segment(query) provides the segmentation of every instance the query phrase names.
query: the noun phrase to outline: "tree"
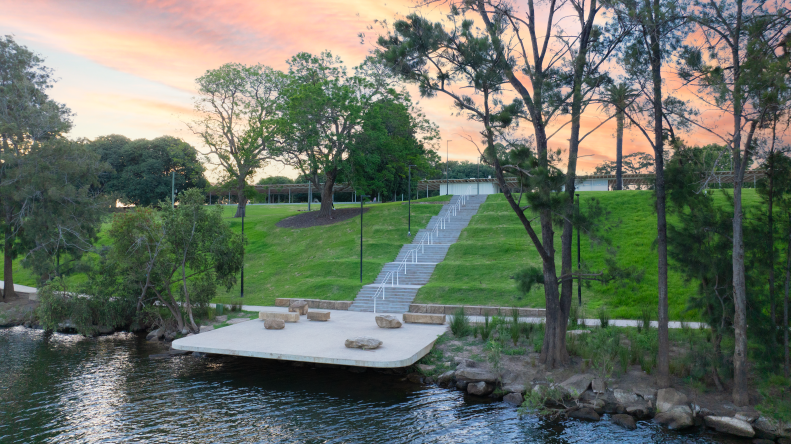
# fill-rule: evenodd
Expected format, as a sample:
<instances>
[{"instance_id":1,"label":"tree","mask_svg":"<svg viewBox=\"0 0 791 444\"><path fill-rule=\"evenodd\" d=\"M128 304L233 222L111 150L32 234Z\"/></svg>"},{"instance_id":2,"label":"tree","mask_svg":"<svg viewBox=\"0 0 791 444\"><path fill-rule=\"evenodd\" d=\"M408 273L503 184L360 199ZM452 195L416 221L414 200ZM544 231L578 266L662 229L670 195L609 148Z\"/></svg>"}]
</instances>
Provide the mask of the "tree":
<instances>
[{"instance_id":1,"label":"tree","mask_svg":"<svg viewBox=\"0 0 791 444\"><path fill-rule=\"evenodd\" d=\"M637 174L649 172L654 172L655 163L654 162L653 156L643 152L637 152L622 157L622 169L626 171L627 174ZM606 161L595 167L594 174L600 175L615 174L617 170L617 162Z\"/></svg>"},{"instance_id":2,"label":"tree","mask_svg":"<svg viewBox=\"0 0 791 444\"><path fill-rule=\"evenodd\" d=\"M625 124L625 113L627 109L633 106L633 102L637 96L637 91L625 82L619 82L621 83L609 85L606 90L606 105L615 109L615 115L617 124L616 143L616 154L615 169L616 181L615 190L623 190L623 185L622 175L623 173L623 135Z\"/></svg>"},{"instance_id":3,"label":"tree","mask_svg":"<svg viewBox=\"0 0 791 444\"><path fill-rule=\"evenodd\" d=\"M192 132L200 137L214 161L228 178L235 181L239 203L235 217L240 217L244 214L246 203L247 178L261 168L271 159L270 150L274 136L273 131L278 105L281 99L280 92L286 81L284 74L269 67L261 65L247 66L235 62L207 72L196 80L200 95L195 101L195 110L202 117L188 125Z\"/></svg>"},{"instance_id":4,"label":"tree","mask_svg":"<svg viewBox=\"0 0 791 444\"><path fill-rule=\"evenodd\" d=\"M698 94L711 106L732 118L732 126L728 132L721 134L703 125L699 126L717 136L726 144L731 152L734 173L733 246L734 327L735 333L733 402L740 406L750 404L747 389L747 301L743 223L742 188L745 172L754 151L756 131L770 126L772 110L779 106L778 100L789 87L789 54L785 50L779 57L776 53L777 48L785 48L787 36L791 33L791 13L784 8L773 10L761 1L723 0L719 2L696 2L696 8L690 19L699 27L703 38L701 44L684 47L685 68L681 72L681 77L698 88Z\"/></svg>"},{"instance_id":5,"label":"tree","mask_svg":"<svg viewBox=\"0 0 791 444\"><path fill-rule=\"evenodd\" d=\"M137 293L137 311L156 302L166 307L175 321L180 332L186 326L195 333L199 330L192 313L192 306L208 303L215 294L217 284L230 288L235 284L235 275L242 269L242 236L231 231L227 223L222 220L222 206L205 206L205 197L200 189L191 189L184 192L178 206L162 205L159 211L149 208L137 208L133 211L116 214L108 234L112 244L105 268L133 285Z\"/></svg>"},{"instance_id":6,"label":"tree","mask_svg":"<svg viewBox=\"0 0 791 444\"><path fill-rule=\"evenodd\" d=\"M332 190L339 177L350 177L354 174L349 158L360 158L355 150L367 113L380 102L388 100L402 103L407 96L396 92L391 86L392 78L371 59L354 68L353 75L349 75L341 60L327 51L317 55L299 53L289 61L289 83L285 88L278 134L279 142L275 150L281 162L295 169L308 178L316 189L321 189L321 206L317 217L332 218Z\"/></svg>"},{"instance_id":7,"label":"tree","mask_svg":"<svg viewBox=\"0 0 791 444\"><path fill-rule=\"evenodd\" d=\"M635 31L627 41L621 55L621 60L630 81L638 85L641 103L637 107L637 112L624 111L624 115L643 135L650 144L654 152L655 174L654 190L657 219L658 287L658 330L657 383L661 388L670 386L669 363L668 301L668 283L666 196L664 171L666 142L677 143L673 123L665 110L670 107L686 110L682 103L671 97L663 98L663 73L667 61L683 40L687 30L683 20L684 0L622 0L612 5L616 18Z\"/></svg>"},{"instance_id":8,"label":"tree","mask_svg":"<svg viewBox=\"0 0 791 444\"><path fill-rule=\"evenodd\" d=\"M449 179L457 179L484 178L491 177L495 175L494 169L486 163L474 163L466 161L448 161ZM435 180L445 178L445 162L438 158L434 168L437 172L429 178Z\"/></svg>"},{"instance_id":9,"label":"tree","mask_svg":"<svg viewBox=\"0 0 791 444\"><path fill-rule=\"evenodd\" d=\"M257 183L257 185L280 184L290 184L295 183L294 180L284 176L267 176L269 177L261 178Z\"/></svg>"},{"instance_id":10,"label":"tree","mask_svg":"<svg viewBox=\"0 0 791 444\"><path fill-rule=\"evenodd\" d=\"M44 142L33 144L27 153L24 164L20 167L26 180L18 182L14 194L15 200L25 201L24 224L17 233L19 250L26 253L22 265L31 269L44 281L64 276L79 269L76 265L85 253L95 251L94 245L98 238L98 233L110 206L110 199L95 192L101 174L110 168L83 142L76 142L61 138L55 138Z\"/></svg>"},{"instance_id":11,"label":"tree","mask_svg":"<svg viewBox=\"0 0 791 444\"><path fill-rule=\"evenodd\" d=\"M0 224L3 230L4 270L5 289L3 297L14 295L13 260L18 253L17 235L27 220L26 216L33 196L17 193L24 182L33 179L30 175L34 170L25 167L34 159L27 157L35 144L58 136L71 129L70 110L49 98L46 92L53 84L52 71L43 64L43 60L25 47L17 44L10 35L0 39Z\"/></svg>"},{"instance_id":12,"label":"tree","mask_svg":"<svg viewBox=\"0 0 791 444\"><path fill-rule=\"evenodd\" d=\"M563 33L555 28L555 17L562 5L554 1L549 2L547 30L539 29L533 4L529 2L526 20L517 16L510 3L478 0L451 5L450 24L433 23L416 14L395 22L391 33L378 39L379 55L397 73L418 84L422 95L430 97L439 93L449 96L458 110L480 124L485 145L484 156L493 169L507 201L520 220L542 259L547 321L541 360L549 368L564 365L569 359L565 344L573 278L571 251L572 205L579 142L587 135L580 135L580 116L593 91L602 83L597 69L608 53L609 44L593 44L602 33L592 22L601 8L594 0L586 11L582 3L571 2L580 19L578 35L566 40ZM547 142L552 136L546 128L563 112L570 112L571 136L565 175L557 167L557 156L548 149ZM525 119L533 125L535 149L512 138L511 128L516 119ZM506 186L504 170L517 175L523 185L527 206L521 206L522 193L517 201ZM561 273L558 277L555 260L554 228L557 221L563 228L561 239ZM467 9L479 14L485 29L479 32L464 14ZM541 239L524 212L529 209L538 213L541 227ZM511 101L500 98L507 93L504 84L509 84L517 94ZM522 27L527 29L531 52L525 50ZM463 94L452 86L457 83L471 90L470 95ZM546 57L550 42L559 55ZM566 72L557 66L565 61L571 68ZM508 150L504 153L497 149L497 143L504 143Z\"/></svg>"},{"instance_id":13,"label":"tree","mask_svg":"<svg viewBox=\"0 0 791 444\"><path fill-rule=\"evenodd\" d=\"M140 139L132 141L120 135L101 136L90 143L89 147L100 155L102 160L107 162L115 170L102 174L102 191L115 194L125 204L140 206L147 206L170 199L173 186L178 191L196 187L203 189L209 184L204 175L205 168L201 162L202 158L194 147L179 139L171 136L164 136L152 140Z\"/></svg>"}]
</instances>

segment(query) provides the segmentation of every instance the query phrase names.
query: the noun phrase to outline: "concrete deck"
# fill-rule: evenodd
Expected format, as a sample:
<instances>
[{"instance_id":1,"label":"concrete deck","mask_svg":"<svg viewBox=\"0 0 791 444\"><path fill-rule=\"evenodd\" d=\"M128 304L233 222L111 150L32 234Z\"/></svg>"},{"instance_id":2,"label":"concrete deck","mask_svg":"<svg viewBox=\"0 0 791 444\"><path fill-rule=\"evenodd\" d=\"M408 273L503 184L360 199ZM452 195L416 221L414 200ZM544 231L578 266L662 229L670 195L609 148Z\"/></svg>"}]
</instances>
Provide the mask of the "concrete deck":
<instances>
[{"instance_id":1,"label":"concrete deck","mask_svg":"<svg viewBox=\"0 0 791 444\"><path fill-rule=\"evenodd\" d=\"M432 348L437 338L447 330L445 325L404 324L398 329L379 328L375 321L375 313L338 310L327 310L332 313L328 322L309 321L303 315L298 323L286 323L284 330L265 330L263 321L257 320L248 321L173 341L172 348L179 350L292 361L364 367L395 368L411 365L427 354ZM350 349L345 347L345 340L357 336L369 336L383 341L383 345L375 350ZM257 311L288 311L287 307L255 307Z\"/></svg>"}]
</instances>

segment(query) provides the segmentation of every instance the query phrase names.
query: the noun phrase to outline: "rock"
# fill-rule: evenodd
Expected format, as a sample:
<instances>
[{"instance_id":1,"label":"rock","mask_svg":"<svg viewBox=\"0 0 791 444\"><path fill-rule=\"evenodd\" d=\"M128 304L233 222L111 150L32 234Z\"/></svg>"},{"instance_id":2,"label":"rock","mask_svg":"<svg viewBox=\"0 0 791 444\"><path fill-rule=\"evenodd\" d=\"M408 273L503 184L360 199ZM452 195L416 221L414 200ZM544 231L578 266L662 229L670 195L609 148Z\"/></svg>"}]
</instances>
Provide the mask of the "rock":
<instances>
[{"instance_id":1,"label":"rock","mask_svg":"<svg viewBox=\"0 0 791 444\"><path fill-rule=\"evenodd\" d=\"M252 319L246 318L235 318L228 321L229 326L230 325L233 325L244 322L250 321Z\"/></svg>"},{"instance_id":2,"label":"rock","mask_svg":"<svg viewBox=\"0 0 791 444\"><path fill-rule=\"evenodd\" d=\"M494 384L498 379L496 375L488 371L482 369L472 368L466 368L466 367L456 371L455 376L457 380L464 380L470 382L476 382L480 381L485 382L490 384Z\"/></svg>"},{"instance_id":3,"label":"rock","mask_svg":"<svg viewBox=\"0 0 791 444\"><path fill-rule=\"evenodd\" d=\"M461 380L457 380L456 383L456 385L457 389L465 391L467 390L468 382L468 381Z\"/></svg>"},{"instance_id":4,"label":"rock","mask_svg":"<svg viewBox=\"0 0 791 444\"><path fill-rule=\"evenodd\" d=\"M637 429L635 420L630 415L624 414L616 414L611 417L611 423L615 424L628 430L633 430Z\"/></svg>"},{"instance_id":5,"label":"rock","mask_svg":"<svg viewBox=\"0 0 791 444\"><path fill-rule=\"evenodd\" d=\"M573 397L577 398L590 387L593 377L589 374L580 374L572 376L565 381L559 385Z\"/></svg>"},{"instance_id":6,"label":"rock","mask_svg":"<svg viewBox=\"0 0 791 444\"><path fill-rule=\"evenodd\" d=\"M453 379L454 377L455 372L451 370L443 373L439 376L437 380L438 384L445 385L449 384Z\"/></svg>"},{"instance_id":7,"label":"rock","mask_svg":"<svg viewBox=\"0 0 791 444\"><path fill-rule=\"evenodd\" d=\"M778 444L791 444L791 439L787 438L779 438L777 441Z\"/></svg>"},{"instance_id":8,"label":"rock","mask_svg":"<svg viewBox=\"0 0 791 444\"><path fill-rule=\"evenodd\" d=\"M713 416L714 414L712 411L706 408L699 408L699 409L696 413L700 418L704 418L707 416Z\"/></svg>"},{"instance_id":9,"label":"rock","mask_svg":"<svg viewBox=\"0 0 791 444\"><path fill-rule=\"evenodd\" d=\"M301 315L306 315L309 309L308 302L304 300L295 300L290 303L288 310L290 312L295 312Z\"/></svg>"},{"instance_id":10,"label":"rock","mask_svg":"<svg viewBox=\"0 0 791 444\"><path fill-rule=\"evenodd\" d=\"M525 392L525 386L521 384L509 384L502 387L503 392L508 393L517 393L521 394Z\"/></svg>"},{"instance_id":11,"label":"rock","mask_svg":"<svg viewBox=\"0 0 791 444\"><path fill-rule=\"evenodd\" d=\"M659 413L654 417L654 421L664 425L673 430L677 430L687 428L694 425L694 419L691 410L688 406L677 405L664 412Z\"/></svg>"},{"instance_id":12,"label":"rock","mask_svg":"<svg viewBox=\"0 0 791 444\"><path fill-rule=\"evenodd\" d=\"M467 384L467 392L472 395L481 396L486 396L492 393L494 388L493 385L483 381L472 383Z\"/></svg>"},{"instance_id":13,"label":"rock","mask_svg":"<svg viewBox=\"0 0 791 444\"><path fill-rule=\"evenodd\" d=\"M649 417L651 412L649 404L644 401L642 402L635 403L626 407L626 413L639 419L643 419Z\"/></svg>"},{"instance_id":14,"label":"rock","mask_svg":"<svg viewBox=\"0 0 791 444\"><path fill-rule=\"evenodd\" d=\"M457 365L457 366L470 367L470 368L477 367L477 363L475 361L468 359L460 357L456 357L455 356L454 361Z\"/></svg>"},{"instance_id":15,"label":"rock","mask_svg":"<svg viewBox=\"0 0 791 444\"><path fill-rule=\"evenodd\" d=\"M429 314L407 313L403 313L403 319L404 323L436 324L441 325L445 324L446 318L445 314Z\"/></svg>"},{"instance_id":16,"label":"rock","mask_svg":"<svg viewBox=\"0 0 791 444\"><path fill-rule=\"evenodd\" d=\"M648 401L655 401L656 399L657 390L649 387L645 387L639 386L640 387L635 387L632 391L637 395Z\"/></svg>"},{"instance_id":17,"label":"rock","mask_svg":"<svg viewBox=\"0 0 791 444\"><path fill-rule=\"evenodd\" d=\"M619 389L614 389L613 394L617 402L622 405L625 406L638 402L639 399L637 395L631 392Z\"/></svg>"},{"instance_id":18,"label":"rock","mask_svg":"<svg viewBox=\"0 0 791 444\"><path fill-rule=\"evenodd\" d=\"M307 319L313 321L320 321L324 322L329 320L330 318L330 313L332 312L326 311L311 311L307 313Z\"/></svg>"},{"instance_id":19,"label":"rock","mask_svg":"<svg viewBox=\"0 0 791 444\"><path fill-rule=\"evenodd\" d=\"M150 332L146 337L147 340L157 340L163 336L164 336L165 330L165 329L161 327L157 329Z\"/></svg>"},{"instance_id":20,"label":"rock","mask_svg":"<svg viewBox=\"0 0 791 444\"><path fill-rule=\"evenodd\" d=\"M347 339L345 342L345 346L348 348L359 348L365 350L370 350L378 348L382 345L382 341L374 338L368 337L356 337L351 339Z\"/></svg>"},{"instance_id":21,"label":"rock","mask_svg":"<svg viewBox=\"0 0 791 444\"><path fill-rule=\"evenodd\" d=\"M598 378L594 378L591 383L591 388L593 392L597 394L601 394L605 393L607 389L607 384L605 383L607 382L602 379Z\"/></svg>"},{"instance_id":22,"label":"rock","mask_svg":"<svg viewBox=\"0 0 791 444\"><path fill-rule=\"evenodd\" d=\"M289 313L281 312L272 312L261 311L259 314L259 320L273 319L277 319L282 320L286 322L299 322L300 313L296 312L287 312Z\"/></svg>"},{"instance_id":23,"label":"rock","mask_svg":"<svg viewBox=\"0 0 791 444\"><path fill-rule=\"evenodd\" d=\"M683 394L671 388L657 390L656 408L657 412L667 412L674 406L687 404L687 397Z\"/></svg>"},{"instance_id":24,"label":"rock","mask_svg":"<svg viewBox=\"0 0 791 444\"><path fill-rule=\"evenodd\" d=\"M775 441L766 439L758 438L754 439L752 441L753 444L775 444Z\"/></svg>"},{"instance_id":25,"label":"rock","mask_svg":"<svg viewBox=\"0 0 791 444\"><path fill-rule=\"evenodd\" d=\"M503 401L510 404L517 406L521 406L524 401L524 396L520 393L508 393L508 394L504 396Z\"/></svg>"},{"instance_id":26,"label":"rock","mask_svg":"<svg viewBox=\"0 0 791 444\"><path fill-rule=\"evenodd\" d=\"M170 330L165 333L164 339L169 342L174 340L177 335L177 332L174 330ZM210 326L211 330L212 329L214 328Z\"/></svg>"},{"instance_id":27,"label":"rock","mask_svg":"<svg viewBox=\"0 0 791 444\"><path fill-rule=\"evenodd\" d=\"M760 413L756 412L738 412L733 416L737 419L739 419L747 422L752 424L753 423L760 417Z\"/></svg>"},{"instance_id":28,"label":"rock","mask_svg":"<svg viewBox=\"0 0 791 444\"><path fill-rule=\"evenodd\" d=\"M266 319L264 322L264 327L265 329L274 330L280 330L285 328L285 323L283 320L273 319Z\"/></svg>"},{"instance_id":29,"label":"rock","mask_svg":"<svg viewBox=\"0 0 791 444\"><path fill-rule=\"evenodd\" d=\"M568 417L573 419L593 421L600 421L600 416L592 408L586 407L576 408L570 409L567 413Z\"/></svg>"},{"instance_id":30,"label":"rock","mask_svg":"<svg viewBox=\"0 0 791 444\"><path fill-rule=\"evenodd\" d=\"M217 316L215 317L215 321L220 323L225 322L227 321L228 315L220 315L222 316Z\"/></svg>"},{"instance_id":31,"label":"rock","mask_svg":"<svg viewBox=\"0 0 791 444\"><path fill-rule=\"evenodd\" d=\"M97 330L100 335L109 335L114 333L114 328L106 326L99 326L98 325Z\"/></svg>"},{"instance_id":32,"label":"rock","mask_svg":"<svg viewBox=\"0 0 791 444\"><path fill-rule=\"evenodd\" d=\"M186 327L182 329L181 332L182 335L186 335L190 333L189 329Z\"/></svg>"},{"instance_id":33,"label":"rock","mask_svg":"<svg viewBox=\"0 0 791 444\"><path fill-rule=\"evenodd\" d=\"M200 326L200 328L199 332L202 333L214 330L214 327L209 325L210 326Z\"/></svg>"},{"instance_id":34,"label":"rock","mask_svg":"<svg viewBox=\"0 0 791 444\"><path fill-rule=\"evenodd\" d=\"M781 436L779 429L779 423L775 420L771 419L761 416L754 421L752 425L754 429L756 437L771 440L775 440Z\"/></svg>"},{"instance_id":35,"label":"rock","mask_svg":"<svg viewBox=\"0 0 791 444\"><path fill-rule=\"evenodd\" d=\"M583 406L593 408L597 413L601 414L605 412L605 406L606 404L604 400L600 399L594 399L592 400L587 402L583 404Z\"/></svg>"},{"instance_id":36,"label":"rock","mask_svg":"<svg viewBox=\"0 0 791 444\"><path fill-rule=\"evenodd\" d=\"M402 327L402 323L394 316L390 315L376 315L375 319L377 326L381 328L398 328Z\"/></svg>"},{"instance_id":37,"label":"rock","mask_svg":"<svg viewBox=\"0 0 791 444\"><path fill-rule=\"evenodd\" d=\"M417 364L417 366L424 374L432 372L432 371L437 367L433 365L421 364Z\"/></svg>"},{"instance_id":38,"label":"rock","mask_svg":"<svg viewBox=\"0 0 791 444\"><path fill-rule=\"evenodd\" d=\"M413 383L422 383L422 377L420 374L416 373L409 373L411 374L407 375L407 380L408 380Z\"/></svg>"},{"instance_id":39,"label":"rock","mask_svg":"<svg viewBox=\"0 0 791 444\"><path fill-rule=\"evenodd\" d=\"M706 426L713 428L717 431L743 437L752 438L755 434L753 427L746 421L740 419L721 416L708 416L704 418Z\"/></svg>"}]
</instances>

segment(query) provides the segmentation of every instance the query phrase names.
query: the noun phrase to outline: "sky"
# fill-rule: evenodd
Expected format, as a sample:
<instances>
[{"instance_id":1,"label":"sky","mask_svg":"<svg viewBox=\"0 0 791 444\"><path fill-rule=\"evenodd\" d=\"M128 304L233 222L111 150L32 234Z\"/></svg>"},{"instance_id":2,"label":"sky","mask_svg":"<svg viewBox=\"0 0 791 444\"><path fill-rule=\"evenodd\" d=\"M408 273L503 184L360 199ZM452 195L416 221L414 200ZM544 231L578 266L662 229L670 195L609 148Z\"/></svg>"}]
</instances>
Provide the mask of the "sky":
<instances>
[{"instance_id":1,"label":"sky","mask_svg":"<svg viewBox=\"0 0 791 444\"><path fill-rule=\"evenodd\" d=\"M349 66L359 64L372 48L371 42L377 31L366 29L377 20L389 20L410 13L414 7L413 0L292 0L285 2L266 0L0 0L0 33L13 35L17 41L45 58L45 64L54 69L58 81L50 93L53 99L66 104L75 114L71 137L91 138L109 134L121 134L133 139L172 135L188 141L201 151L206 150L187 128L186 123L194 118L195 79L207 71L228 62L251 64L260 63L285 71L287 58L301 51L316 53L329 49ZM443 159L447 145L450 159L475 161L478 156L475 146L462 136L477 136L478 124L456 115L448 98L419 99L415 98L428 117L440 127ZM592 172L596 164L615 158L615 120L607 123L582 142L580 167L583 172ZM627 132L624 143L624 154L651 149L639 133ZM594 109L583 116L582 133L597 126L606 116L602 110ZM274 163L259 173L256 178L277 174L295 177L294 172ZM712 143L717 139L699 130L688 137L698 143ZM551 143L554 148L567 148L568 141L562 130ZM357 35L366 32L365 44ZM442 13L428 10L428 14Z\"/></svg>"}]
</instances>

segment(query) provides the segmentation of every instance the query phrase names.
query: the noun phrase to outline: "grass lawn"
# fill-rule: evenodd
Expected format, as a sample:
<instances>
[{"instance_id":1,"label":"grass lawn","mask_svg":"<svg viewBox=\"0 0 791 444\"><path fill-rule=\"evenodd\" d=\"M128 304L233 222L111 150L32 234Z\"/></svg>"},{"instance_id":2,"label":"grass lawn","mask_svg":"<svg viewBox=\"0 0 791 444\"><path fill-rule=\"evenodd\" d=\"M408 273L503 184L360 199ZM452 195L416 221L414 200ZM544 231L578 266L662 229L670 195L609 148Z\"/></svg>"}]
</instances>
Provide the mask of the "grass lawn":
<instances>
[{"instance_id":1,"label":"grass lawn","mask_svg":"<svg viewBox=\"0 0 791 444\"><path fill-rule=\"evenodd\" d=\"M486 305L544 307L543 287L537 286L526 296L521 295L510 277L529 265L541 266L541 260L520 222L505 200L502 194L490 196L450 250L444 262L438 265L429 283L419 290L416 302L455 305ZM656 219L651 191L624 191L620 192L580 192L583 208L591 198L599 199L602 205L611 212L611 219L620 222L610 235L613 247L618 247L617 259L623 265L634 265L645 269L645 275L638 285L621 282L602 283L592 282L589 287L583 286L582 297L586 317L595 317L596 310L601 304L606 306L612 318L627 319L638 319L643 306L655 307L657 295L657 257L654 242L656 235ZM671 262L668 282L670 318L674 320L696 320L696 313L685 311L687 297L696 290L696 282L686 282ZM604 268L607 249L602 246L592 246L590 241L583 236L581 242L582 259L592 271ZM745 189L742 196L745 206L755 204L758 199L753 189ZM556 251L559 271L560 263L560 230L556 230ZM715 199L725 205L725 199L717 192ZM540 228L537 220L533 225L538 233ZM576 260L576 241L573 248L573 256Z\"/></svg>"}]
</instances>

